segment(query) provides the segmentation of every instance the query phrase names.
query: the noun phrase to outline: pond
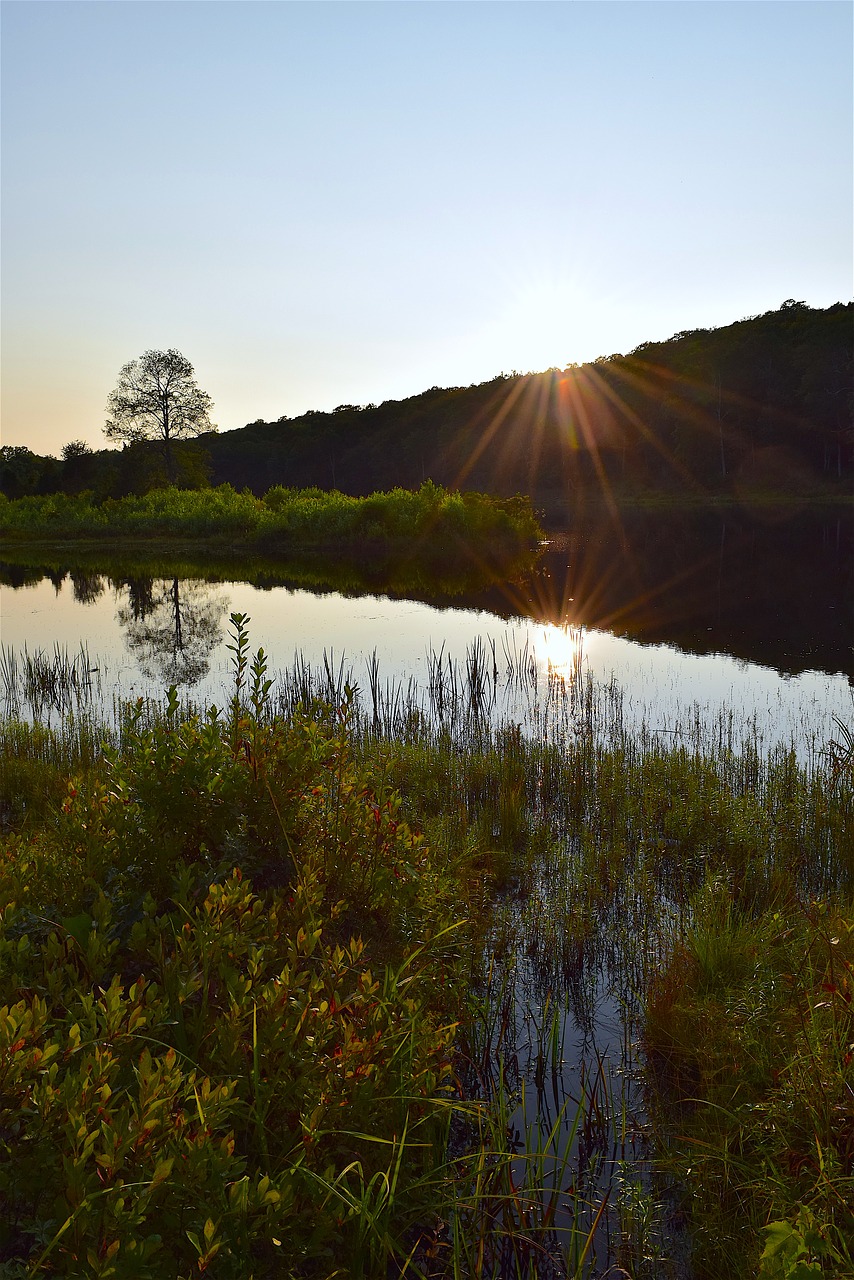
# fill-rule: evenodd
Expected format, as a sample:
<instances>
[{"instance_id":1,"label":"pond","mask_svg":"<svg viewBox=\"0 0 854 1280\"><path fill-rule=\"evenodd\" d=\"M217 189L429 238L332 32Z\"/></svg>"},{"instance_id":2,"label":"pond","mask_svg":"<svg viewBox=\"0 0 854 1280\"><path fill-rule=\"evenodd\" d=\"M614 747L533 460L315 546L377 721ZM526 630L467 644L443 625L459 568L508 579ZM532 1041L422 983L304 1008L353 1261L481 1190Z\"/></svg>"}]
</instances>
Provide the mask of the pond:
<instances>
[{"instance_id":1,"label":"pond","mask_svg":"<svg viewBox=\"0 0 854 1280\"><path fill-rule=\"evenodd\" d=\"M557 681L565 689L584 680L619 688L626 724L677 737L725 718L734 732L746 727L764 746L793 741L802 757L833 733L833 717L850 716L852 677L852 519L850 514L795 518L782 525L736 520L731 513L688 517L636 514L614 521L602 515L553 534L534 571L516 581L473 588L470 581L456 594L421 575L415 588L373 581L369 574L336 582L336 566L287 567L190 562L68 555L0 562L3 646L17 654L86 649L95 687L104 701L163 693L173 683L195 700L222 702L230 687L229 615L248 614L251 643L268 653L271 675L301 660L313 668L342 670L366 698L372 682L428 699L438 671L466 685L473 657L491 677L491 714L525 724L541 714Z\"/></svg>"},{"instance_id":2,"label":"pond","mask_svg":"<svg viewBox=\"0 0 854 1280\"><path fill-rule=\"evenodd\" d=\"M721 513L695 518L633 515L616 522L604 515L553 533L534 571L508 583L431 583L421 575L409 588L372 578L370 566L344 580L335 565L208 564L182 559L6 552L0 568L5 689L39 651L48 666L56 646L72 661L84 646L79 704L99 699L109 714L115 699L160 696L174 683L188 700L224 704L232 690L229 615L248 615L251 644L268 652L270 675L290 671L292 685L314 670L316 687L354 685L369 713L414 705L434 722L457 714L513 722L527 734L570 735L583 698L595 693L603 731L637 732L669 742L738 744L746 737L763 751L790 744L807 763L852 715L852 518L833 514L771 523ZM639 976L668 945L668 903L648 920L633 901L629 883L617 890L611 912L579 929L571 848L534 885L500 903L494 951L483 999L498 1015L481 1045L477 1088L510 1095L509 1140L519 1157L518 1184L530 1177L555 1192L555 1230L594 1232L589 1275L607 1274L624 1218L658 1224L641 1246L672 1262L669 1275L690 1276L689 1247L669 1215L666 1192L653 1188L645 1143L644 1103L637 1072ZM26 698L7 696L6 713L60 715L79 698L73 688L51 708L34 687Z\"/></svg>"}]
</instances>

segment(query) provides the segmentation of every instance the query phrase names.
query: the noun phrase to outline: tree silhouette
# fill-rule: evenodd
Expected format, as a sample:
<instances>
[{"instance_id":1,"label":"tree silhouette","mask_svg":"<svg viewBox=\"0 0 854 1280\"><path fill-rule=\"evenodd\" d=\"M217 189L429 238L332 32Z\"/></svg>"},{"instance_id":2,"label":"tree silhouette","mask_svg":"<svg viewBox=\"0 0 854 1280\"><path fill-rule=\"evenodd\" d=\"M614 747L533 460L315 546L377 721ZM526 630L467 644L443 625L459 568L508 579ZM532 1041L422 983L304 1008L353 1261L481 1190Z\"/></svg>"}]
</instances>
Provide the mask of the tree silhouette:
<instances>
[{"instance_id":1,"label":"tree silhouette","mask_svg":"<svg viewBox=\"0 0 854 1280\"><path fill-rule=\"evenodd\" d=\"M197 385L192 364L174 348L166 351L148 351L121 369L117 385L108 400L108 418L104 430L108 439L130 443L147 440L158 442L162 453L169 483L175 483L176 475L173 441L217 430L209 419L213 404L211 397Z\"/></svg>"}]
</instances>

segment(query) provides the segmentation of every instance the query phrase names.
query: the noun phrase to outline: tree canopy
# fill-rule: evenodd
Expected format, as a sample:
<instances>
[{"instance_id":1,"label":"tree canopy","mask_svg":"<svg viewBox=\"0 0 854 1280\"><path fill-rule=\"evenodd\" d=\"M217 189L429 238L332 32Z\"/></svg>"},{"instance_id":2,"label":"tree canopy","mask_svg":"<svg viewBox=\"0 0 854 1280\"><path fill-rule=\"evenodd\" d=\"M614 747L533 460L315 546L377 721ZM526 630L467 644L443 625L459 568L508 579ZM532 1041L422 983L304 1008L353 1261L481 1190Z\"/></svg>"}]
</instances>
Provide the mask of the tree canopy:
<instances>
[{"instance_id":1,"label":"tree canopy","mask_svg":"<svg viewBox=\"0 0 854 1280\"><path fill-rule=\"evenodd\" d=\"M176 475L173 441L217 430L209 419L213 404L211 397L197 385L192 364L176 348L163 351L150 350L121 368L117 384L108 401L108 418L104 430L108 439L127 442L156 441L161 450L169 482L174 483Z\"/></svg>"},{"instance_id":2,"label":"tree canopy","mask_svg":"<svg viewBox=\"0 0 854 1280\"><path fill-rule=\"evenodd\" d=\"M415 487L428 478L449 488L470 488L498 494L527 493L540 505L578 503L586 494L615 493L629 496L664 492L697 497L762 490L800 494L816 486L849 493L854 461L852 335L854 304L839 304L823 310L788 300L779 309L716 329L681 331L666 341L645 343L629 353L535 374L501 376L475 387L434 388L404 400L252 424L204 442L211 455L213 484L224 481L262 493L271 485L336 487L355 495L396 486Z\"/></svg>"}]
</instances>

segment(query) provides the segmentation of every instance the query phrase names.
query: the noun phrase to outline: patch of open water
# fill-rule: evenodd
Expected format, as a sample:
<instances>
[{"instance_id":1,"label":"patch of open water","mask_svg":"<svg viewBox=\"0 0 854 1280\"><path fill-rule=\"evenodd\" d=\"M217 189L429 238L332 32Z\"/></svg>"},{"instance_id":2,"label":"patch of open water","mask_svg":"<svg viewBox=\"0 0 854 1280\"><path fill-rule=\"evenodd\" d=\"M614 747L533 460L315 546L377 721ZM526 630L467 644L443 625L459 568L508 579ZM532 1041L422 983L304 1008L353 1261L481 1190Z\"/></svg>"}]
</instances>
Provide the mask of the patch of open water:
<instances>
[{"instance_id":1,"label":"patch of open water","mask_svg":"<svg viewBox=\"0 0 854 1280\"><path fill-rule=\"evenodd\" d=\"M724 653L690 653L671 643L644 644L603 628L579 624L568 612L564 625L522 616L508 618L481 608L451 608L375 595L348 596L279 586L264 590L238 580L226 582L156 577L125 582L82 571L0 589L3 646L17 654L86 649L105 711L117 700L163 695L172 683L195 702L225 704L232 690L232 656L228 649L229 614L248 614L251 646L267 651L271 676L300 660L317 670L345 671L369 707L372 681L388 694L398 688L435 718L457 696L470 701L473 679L485 692L484 705L494 722L511 721L530 733L571 734L573 709L587 686L611 688L619 695L603 702L626 730L689 743L714 730L736 748L744 735L766 751L778 743L793 744L801 760L809 761L834 733L835 717L847 723L852 717L852 686L846 674L811 670L792 674ZM655 1274L655 1250L661 1248L672 1261L661 1275L689 1275L678 1258L679 1228L667 1223L667 1196L652 1188L644 1134L643 1100L636 1075L636 1011L626 993L632 984L605 959L580 955L576 973L545 973L523 923L516 919L517 950L498 980L506 983L504 1024L500 1041L484 1046L483 1070L488 1075L500 1060L516 1102L508 1120L520 1186L534 1171L538 1184L554 1191L556 1241L577 1225L585 1232L595 1225L590 1274L604 1274L615 1258L614 1226L621 1202L640 1233L633 1242ZM608 1213L596 1218L605 1193L612 1199Z\"/></svg>"},{"instance_id":2,"label":"patch of open water","mask_svg":"<svg viewBox=\"0 0 854 1280\"><path fill-rule=\"evenodd\" d=\"M365 694L374 657L381 682L426 694L438 659L464 681L471 646L482 644L485 666L497 675L493 717L525 724L544 709L550 677L568 687L584 678L619 687L626 728L645 727L667 739L684 737L723 718L737 737L748 730L763 747L792 742L803 759L833 734L834 717L851 718L852 690L846 675L808 670L794 676L726 654L694 654L667 644L645 644L602 629L555 624L522 617L506 619L478 609L436 607L417 601L277 588L263 591L245 582L209 583L199 579L149 579L142 600L132 586L91 574L84 585L68 576L57 582L46 579L17 588L0 586L3 646L18 653L63 648L71 655L85 645L107 710L113 700L162 695L173 682L196 701L224 702L232 684L227 622L232 612L248 614L251 645L267 651L271 674L291 666L297 654L312 667L342 664ZM508 678L513 668L526 672L524 681Z\"/></svg>"}]
</instances>

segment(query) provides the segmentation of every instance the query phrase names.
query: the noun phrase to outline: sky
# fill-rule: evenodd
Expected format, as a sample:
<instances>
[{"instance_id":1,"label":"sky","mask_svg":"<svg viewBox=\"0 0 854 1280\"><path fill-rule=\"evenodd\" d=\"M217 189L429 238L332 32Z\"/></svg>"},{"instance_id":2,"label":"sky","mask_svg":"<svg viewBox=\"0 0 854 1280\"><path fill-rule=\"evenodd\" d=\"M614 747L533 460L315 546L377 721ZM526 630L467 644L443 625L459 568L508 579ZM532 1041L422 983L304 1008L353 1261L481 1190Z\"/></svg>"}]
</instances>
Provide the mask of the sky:
<instances>
[{"instance_id":1,"label":"sky","mask_svg":"<svg viewBox=\"0 0 854 1280\"><path fill-rule=\"evenodd\" d=\"M852 6L845 0L591 0L569 3L414 0L281 3L271 0L2 0L2 443L56 455L73 438L103 448L106 402L122 366L148 349L178 348L193 364L221 430L346 404L366 404L610 354L687 329L722 325L796 299L823 308L852 294Z\"/></svg>"}]
</instances>

